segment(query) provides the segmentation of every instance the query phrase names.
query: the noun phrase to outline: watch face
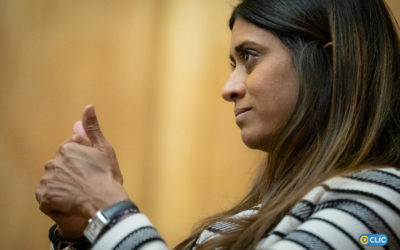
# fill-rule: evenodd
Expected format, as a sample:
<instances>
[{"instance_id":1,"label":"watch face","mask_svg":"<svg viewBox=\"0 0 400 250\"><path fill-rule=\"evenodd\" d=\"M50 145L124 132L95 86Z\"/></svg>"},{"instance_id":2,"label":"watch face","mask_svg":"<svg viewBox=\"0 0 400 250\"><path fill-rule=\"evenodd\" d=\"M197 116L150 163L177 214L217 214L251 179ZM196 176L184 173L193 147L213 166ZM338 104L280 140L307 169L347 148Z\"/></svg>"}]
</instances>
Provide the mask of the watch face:
<instances>
[{"instance_id":1,"label":"watch face","mask_svg":"<svg viewBox=\"0 0 400 250\"><path fill-rule=\"evenodd\" d=\"M89 223L85 229L84 234L87 239L92 243L95 241L99 234L105 226L109 221L102 215L101 211L99 211L93 219L89 219Z\"/></svg>"}]
</instances>

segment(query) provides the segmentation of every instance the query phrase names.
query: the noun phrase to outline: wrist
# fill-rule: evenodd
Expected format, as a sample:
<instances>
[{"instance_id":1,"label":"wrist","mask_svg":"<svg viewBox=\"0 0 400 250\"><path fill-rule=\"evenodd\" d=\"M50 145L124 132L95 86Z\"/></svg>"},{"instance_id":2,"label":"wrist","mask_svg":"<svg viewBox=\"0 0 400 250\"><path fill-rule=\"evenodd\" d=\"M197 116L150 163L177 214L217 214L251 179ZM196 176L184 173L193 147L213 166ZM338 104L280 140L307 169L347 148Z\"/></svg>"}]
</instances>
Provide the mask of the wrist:
<instances>
[{"instance_id":1,"label":"wrist","mask_svg":"<svg viewBox=\"0 0 400 250\"><path fill-rule=\"evenodd\" d=\"M105 209L97 211L94 217L89 219L89 223L84 232L84 234L89 241L93 243L106 231L122 219L134 213L138 213L139 211L137 207L134 203L129 200L125 200L116 203L110 206Z\"/></svg>"},{"instance_id":2,"label":"wrist","mask_svg":"<svg viewBox=\"0 0 400 250\"><path fill-rule=\"evenodd\" d=\"M91 199L86 202L82 203L82 209L83 215L87 220L96 216L96 213L101 210L103 210L119 202L123 201L130 200L128 195L124 189L120 184L115 185L115 182L113 186L111 189L111 185L105 185L110 188L108 188L107 192L102 193L101 195L89 197Z\"/></svg>"},{"instance_id":3,"label":"wrist","mask_svg":"<svg viewBox=\"0 0 400 250\"><path fill-rule=\"evenodd\" d=\"M82 231L78 233L76 232L70 232L62 229L61 227L57 226L57 229L56 229L59 236L65 239L75 240L80 238L84 236Z\"/></svg>"}]
</instances>

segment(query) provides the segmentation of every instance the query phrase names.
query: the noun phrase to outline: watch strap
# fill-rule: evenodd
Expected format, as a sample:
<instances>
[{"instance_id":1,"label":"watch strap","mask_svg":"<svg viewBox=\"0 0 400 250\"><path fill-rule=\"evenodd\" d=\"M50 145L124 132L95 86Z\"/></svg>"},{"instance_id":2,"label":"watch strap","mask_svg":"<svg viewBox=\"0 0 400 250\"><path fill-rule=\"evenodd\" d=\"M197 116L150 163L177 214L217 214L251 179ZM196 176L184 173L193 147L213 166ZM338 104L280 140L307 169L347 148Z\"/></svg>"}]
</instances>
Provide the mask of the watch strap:
<instances>
[{"instance_id":1,"label":"watch strap","mask_svg":"<svg viewBox=\"0 0 400 250\"><path fill-rule=\"evenodd\" d=\"M111 225L110 225L112 221L115 221L113 225L118 222L118 218L124 215L127 210L130 214L134 213L138 213L139 211L136 205L132 201L128 200L124 200L116 203L110 206L103 210L96 211L96 217L89 219L89 223L85 229L84 234L87 239L93 244L103 233L109 229Z\"/></svg>"},{"instance_id":2,"label":"watch strap","mask_svg":"<svg viewBox=\"0 0 400 250\"><path fill-rule=\"evenodd\" d=\"M109 221L110 221L115 217L117 216L122 212L126 210L131 209L135 210L138 212L139 211L137 207L132 201L128 200L124 200L114 204L107 208L103 210L102 211L103 216Z\"/></svg>"}]
</instances>

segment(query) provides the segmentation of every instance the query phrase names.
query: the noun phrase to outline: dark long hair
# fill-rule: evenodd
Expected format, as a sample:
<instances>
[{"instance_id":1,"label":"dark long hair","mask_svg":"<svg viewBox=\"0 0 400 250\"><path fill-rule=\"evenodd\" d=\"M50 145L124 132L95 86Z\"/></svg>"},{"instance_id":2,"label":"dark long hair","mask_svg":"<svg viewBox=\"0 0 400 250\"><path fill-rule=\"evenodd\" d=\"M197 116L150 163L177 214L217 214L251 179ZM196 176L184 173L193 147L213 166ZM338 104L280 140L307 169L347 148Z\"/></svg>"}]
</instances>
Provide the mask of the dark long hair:
<instances>
[{"instance_id":1,"label":"dark long hair","mask_svg":"<svg viewBox=\"0 0 400 250\"><path fill-rule=\"evenodd\" d=\"M368 168L383 166L400 167L400 47L394 19L383 0L243 0L233 11L229 24L232 30L237 18L241 18L261 28L273 32L290 50L298 72L300 89L298 102L293 114L285 126L280 132L277 142L269 154L267 163L261 168L249 193L238 205L231 209L206 220L193 233L189 238L176 247L176 249L187 249L207 226L216 221L230 221L240 225L240 230L233 232L227 232L200 245L196 249L213 249L220 247L231 249L254 249L256 245L310 189L322 181L333 176ZM231 218L234 214L259 204L263 205L259 213L249 218ZM331 42L333 46L325 46Z\"/></svg>"}]
</instances>

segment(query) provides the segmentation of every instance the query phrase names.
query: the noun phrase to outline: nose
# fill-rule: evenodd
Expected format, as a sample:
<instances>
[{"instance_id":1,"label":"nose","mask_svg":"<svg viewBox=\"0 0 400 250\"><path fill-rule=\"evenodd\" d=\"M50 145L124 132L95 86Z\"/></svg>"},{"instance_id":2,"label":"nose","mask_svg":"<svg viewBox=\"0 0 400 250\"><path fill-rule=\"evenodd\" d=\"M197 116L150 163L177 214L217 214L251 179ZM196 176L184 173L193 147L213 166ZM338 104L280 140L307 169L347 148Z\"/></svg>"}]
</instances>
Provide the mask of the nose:
<instances>
[{"instance_id":1,"label":"nose","mask_svg":"<svg viewBox=\"0 0 400 250\"><path fill-rule=\"evenodd\" d=\"M228 80L224 86L221 94L223 98L227 101L233 102L239 99L243 98L246 92L246 86L245 86L243 77L236 71L233 71Z\"/></svg>"}]
</instances>

